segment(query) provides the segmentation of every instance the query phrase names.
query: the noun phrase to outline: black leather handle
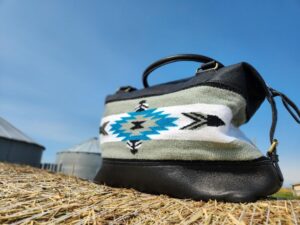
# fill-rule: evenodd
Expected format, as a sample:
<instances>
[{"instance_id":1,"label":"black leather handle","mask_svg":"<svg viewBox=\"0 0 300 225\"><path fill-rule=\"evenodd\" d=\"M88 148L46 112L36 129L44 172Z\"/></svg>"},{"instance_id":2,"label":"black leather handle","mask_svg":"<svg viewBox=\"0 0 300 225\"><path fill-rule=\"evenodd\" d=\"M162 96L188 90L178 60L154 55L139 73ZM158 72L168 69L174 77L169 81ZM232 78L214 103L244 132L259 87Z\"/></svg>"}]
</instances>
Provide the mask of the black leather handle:
<instances>
[{"instance_id":1,"label":"black leather handle","mask_svg":"<svg viewBox=\"0 0 300 225\"><path fill-rule=\"evenodd\" d=\"M142 79L143 79L143 84L145 88L149 87L148 80L148 78L149 74L158 68L164 66L164 65L179 61L191 61L203 63L213 62L218 63L219 68L225 66L221 63L213 59L206 56L195 54L177 54L179 55L175 55L167 57L166 57L155 62L146 68L146 70L144 71Z\"/></svg>"}]
</instances>

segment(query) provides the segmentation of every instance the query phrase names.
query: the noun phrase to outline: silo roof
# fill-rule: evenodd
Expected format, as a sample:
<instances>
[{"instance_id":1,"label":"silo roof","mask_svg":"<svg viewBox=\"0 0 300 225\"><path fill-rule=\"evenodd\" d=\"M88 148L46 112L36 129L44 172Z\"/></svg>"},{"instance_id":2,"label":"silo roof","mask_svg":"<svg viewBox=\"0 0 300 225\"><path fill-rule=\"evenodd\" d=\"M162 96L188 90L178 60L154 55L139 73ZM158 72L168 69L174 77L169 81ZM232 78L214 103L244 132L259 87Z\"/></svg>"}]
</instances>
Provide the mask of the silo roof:
<instances>
[{"instance_id":1,"label":"silo roof","mask_svg":"<svg viewBox=\"0 0 300 225\"><path fill-rule=\"evenodd\" d=\"M0 137L11 140L15 140L17 141L24 142L37 145L41 147L43 149L45 149L45 147L37 143L28 136L1 117L0 118Z\"/></svg>"},{"instance_id":2,"label":"silo roof","mask_svg":"<svg viewBox=\"0 0 300 225\"><path fill-rule=\"evenodd\" d=\"M58 153L69 152L76 152L93 153L97 153L101 154L100 145L98 138L94 137L94 138L89 139L83 142L68 149L66 149Z\"/></svg>"}]
</instances>

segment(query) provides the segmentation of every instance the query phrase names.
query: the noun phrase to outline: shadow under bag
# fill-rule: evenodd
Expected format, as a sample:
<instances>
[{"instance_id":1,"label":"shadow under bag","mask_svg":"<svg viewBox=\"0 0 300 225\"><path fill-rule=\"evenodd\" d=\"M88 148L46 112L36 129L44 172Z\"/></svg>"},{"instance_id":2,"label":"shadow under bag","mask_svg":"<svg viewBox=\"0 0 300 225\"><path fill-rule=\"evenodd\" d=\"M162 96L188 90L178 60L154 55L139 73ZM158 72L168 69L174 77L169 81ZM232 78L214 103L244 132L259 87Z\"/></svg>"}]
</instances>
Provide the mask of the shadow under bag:
<instances>
[{"instance_id":1,"label":"shadow under bag","mask_svg":"<svg viewBox=\"0 0 300 225\"><path fill-rule=\"evenodd\" d=\"M103 160L103 166L95 178L95 182L117 187L133 188L143 192L155 194L165 194L173 197L200 200L214 199L223 201L240 202L254 201L272 194L279 190L283 182L283 178L278 164L277 141L274 136L277 119L277 112L274 97L279 96L286 108L297 122L300 123L300 111L291 100L280 92L268 87L258 72L250 65L244 62L224 67L219 61L201 55L183 54L164 58L150 65L143 74L143 83L145 88L138 90L130 86L122 87L115 94L107 96L105 104L105 110L100 127L100 138ZM272 123L270 131L270 138L271 146L266 156L243 134L239 127L249 121L265 99L270 103L272 110ZM149 74L159 67L177 61L194 61L203 63L194 76L184 79L149 87L147 79Z\"/></svg>"}]
</instances>

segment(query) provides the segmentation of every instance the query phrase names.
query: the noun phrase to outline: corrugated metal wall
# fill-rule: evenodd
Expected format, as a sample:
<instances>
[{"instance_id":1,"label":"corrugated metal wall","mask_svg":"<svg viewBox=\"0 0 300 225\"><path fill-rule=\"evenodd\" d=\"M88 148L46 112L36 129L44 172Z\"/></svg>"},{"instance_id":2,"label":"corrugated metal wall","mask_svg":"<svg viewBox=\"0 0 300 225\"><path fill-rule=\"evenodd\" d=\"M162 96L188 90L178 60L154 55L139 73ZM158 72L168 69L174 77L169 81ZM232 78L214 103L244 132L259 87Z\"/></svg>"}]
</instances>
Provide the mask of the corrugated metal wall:
<instances>
[{"instance_id":1,"label":"corrugated metal wall","mask_svg":"<svg viewBox=\"0 0 300 225\"><path fill-rule=\"evenodd\" d=\"M65 174L76 176L84 179L93 180L96 175L102 164L102 159L101 154L97 153L75 152L59 152L61 153L57 153L56 159L56 163L59 168L61 168L61 172Z\"/></svg>"},{"instance_id":2,"label":"corrugated metal wall","mask_svg":"<svg viewBox=\"0 0 300 225\"><path fill-rule=\"evenodd\" d=\"M40 146L23 142L1 138L0 136L0 161L13 163L30 165L35 167L39 167L41 160L43 150Z\"/></svg>"},{"instance_id":3,"label":"corrugated metal wall","mask_svg":"<svg viewBox=\"0 0 300 225\"><path fill-rule=\"evenodd\" d=\"M300 185L297 185L293 186L294 195L296 196L300 196Z\"/></svg>"}]
</instances>

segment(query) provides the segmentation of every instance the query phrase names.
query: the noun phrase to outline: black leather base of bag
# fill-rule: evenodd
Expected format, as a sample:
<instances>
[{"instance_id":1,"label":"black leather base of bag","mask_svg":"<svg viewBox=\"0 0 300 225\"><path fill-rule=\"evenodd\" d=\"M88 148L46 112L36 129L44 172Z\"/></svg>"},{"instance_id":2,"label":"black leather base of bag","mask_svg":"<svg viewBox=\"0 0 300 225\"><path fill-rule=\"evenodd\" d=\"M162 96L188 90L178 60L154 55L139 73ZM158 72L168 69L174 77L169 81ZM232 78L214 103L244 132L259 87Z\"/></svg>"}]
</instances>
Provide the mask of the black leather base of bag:
<instances>
[{"instance_id":1,"label":"black leather base of bag","mask_svg":"<svg viewBox=\"0 0 300 225\"><path fill-rule=\"evenodd\" d=\"M164 194L178 198L189 198L197 200L206 200L213 199L222 201L239 202L246 202L255 201L260 198L270 195L278 191L282 184L282 180L270 159L266 157L262 157L251 161L161 161L104 159L102 168L97 175L95 179L95 183L106 184L114 187L133 188L143 192L154 194Z\"/></svg>"}]
</instances>

